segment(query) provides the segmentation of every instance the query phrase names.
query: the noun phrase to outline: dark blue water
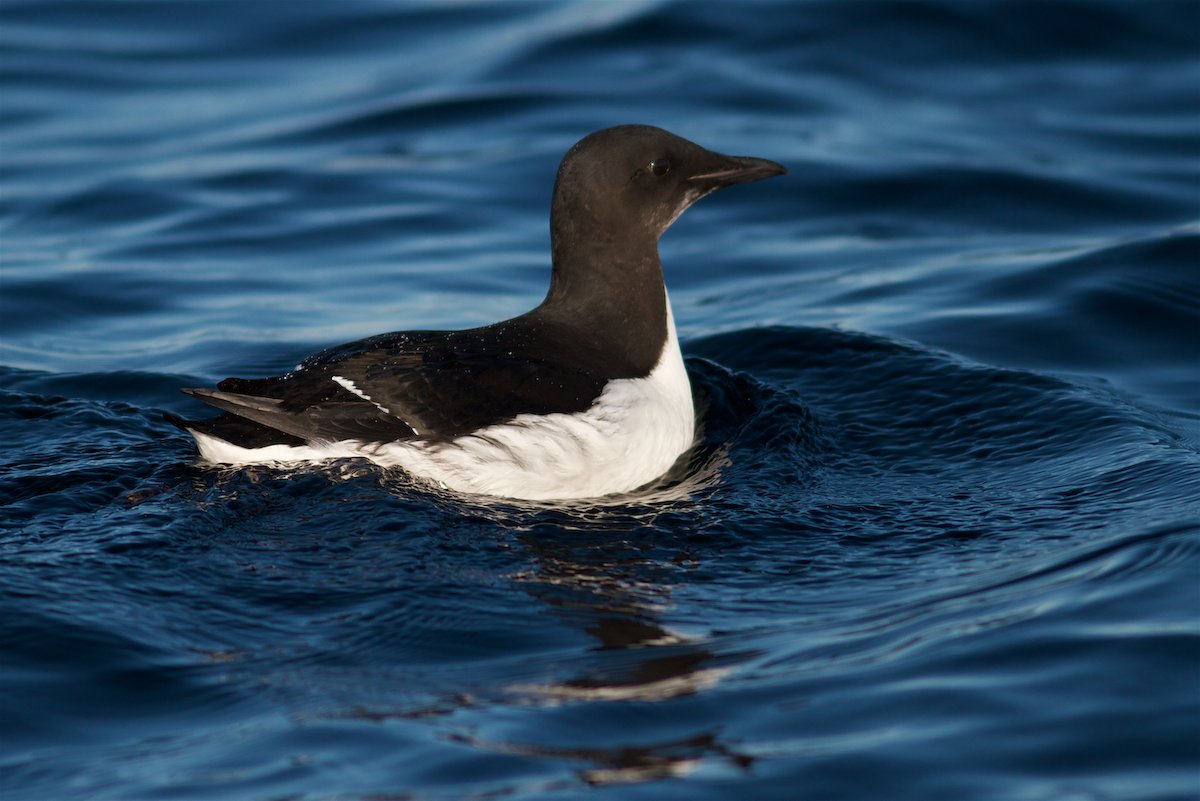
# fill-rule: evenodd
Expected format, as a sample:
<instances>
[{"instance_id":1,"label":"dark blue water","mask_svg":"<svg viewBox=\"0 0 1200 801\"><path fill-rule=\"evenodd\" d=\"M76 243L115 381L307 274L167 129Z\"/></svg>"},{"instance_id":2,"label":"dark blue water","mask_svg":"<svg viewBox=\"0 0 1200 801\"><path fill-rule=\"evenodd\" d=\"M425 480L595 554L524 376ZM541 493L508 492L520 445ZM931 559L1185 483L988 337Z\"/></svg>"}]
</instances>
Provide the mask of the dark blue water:
<instances>
[{"instance_id":1,"label":"dark blue water","mask_svg":"<svg viewBox=\"0 0 1200 801\"><path fill-rule=\"evenodd\" d=\"M0 435L4 438L0 543L0 795L15 799L1184 799L1200 794L1200 3L923 2L450 4L5 1L0 7ZM221 470L193 463L193 443L160 416L204 414L178 387L280 372L319 348L387 330L487 324L533 307L547 287L549 192L560 155L587 132L628 121L656 124L719 151L780 160L791 175L720 192L686 213L660 246L688 363L703 410L703 442L659 485L634 496L557 506L463 499L359 461L298 470Z\"/></svg>"}]
</instances>

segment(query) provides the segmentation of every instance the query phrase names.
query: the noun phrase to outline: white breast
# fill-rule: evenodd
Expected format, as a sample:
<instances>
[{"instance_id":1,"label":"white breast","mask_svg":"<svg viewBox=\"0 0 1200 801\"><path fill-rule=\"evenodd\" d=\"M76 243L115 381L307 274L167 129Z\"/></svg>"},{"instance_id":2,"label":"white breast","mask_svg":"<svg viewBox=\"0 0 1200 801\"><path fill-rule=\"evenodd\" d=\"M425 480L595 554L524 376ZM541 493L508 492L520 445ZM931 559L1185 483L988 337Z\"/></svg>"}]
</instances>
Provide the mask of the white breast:
<instances>
[{"instance_id":1,"label":"white breast","mask_svg":"<svg viewBox=\"0 0 1200 801\"><path fill-rule=\"evenodd\" d=\"M693 400L668 301L668 340L658 363L646 378L612 380L589 410L577 414L520 415L508 423L491 426L446 443L414 442L369 443L345 442L294 447L278 446L255 450L243 449L201 434L196 435L202 457L216 462L242 464L270 461L304 461L361 455L383 466L397 466L458 491L532 500L587 498L632 490L661 476L693 443L695 426Z\"/></svg>"}]
</instances>

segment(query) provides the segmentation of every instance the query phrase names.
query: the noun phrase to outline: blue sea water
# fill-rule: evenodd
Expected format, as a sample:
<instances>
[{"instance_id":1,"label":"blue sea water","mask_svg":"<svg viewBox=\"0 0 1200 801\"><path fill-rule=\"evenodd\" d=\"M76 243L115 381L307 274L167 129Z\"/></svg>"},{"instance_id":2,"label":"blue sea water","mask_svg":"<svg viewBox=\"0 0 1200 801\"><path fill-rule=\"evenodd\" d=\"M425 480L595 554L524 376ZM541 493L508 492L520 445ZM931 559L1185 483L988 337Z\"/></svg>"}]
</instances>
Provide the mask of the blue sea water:
<instances>
[{"instance_id":1,"label":"blue sea water","mask_svg":"<svg viewBox=\"0 0 1200 801\"><path fill-rule=\"evenodd\" d=\"M1200 2L576 2L572 3L7 1L0 4L0 500L0 797L16 799L1180 799L1200 797ZM630 496L561 505L456 497L364 462L230 471L195 463L193 442L160 416L206 414L177 388L278 373L328 345L394 329L471 327L536 306L549 280L548 195L560 156L587 132L628 121L659 125L715 150L782 161L792 174L723 191L694 206L664 237L660 249L702 418L702 442L663 482Z\"/></svg>"}]
</instances>

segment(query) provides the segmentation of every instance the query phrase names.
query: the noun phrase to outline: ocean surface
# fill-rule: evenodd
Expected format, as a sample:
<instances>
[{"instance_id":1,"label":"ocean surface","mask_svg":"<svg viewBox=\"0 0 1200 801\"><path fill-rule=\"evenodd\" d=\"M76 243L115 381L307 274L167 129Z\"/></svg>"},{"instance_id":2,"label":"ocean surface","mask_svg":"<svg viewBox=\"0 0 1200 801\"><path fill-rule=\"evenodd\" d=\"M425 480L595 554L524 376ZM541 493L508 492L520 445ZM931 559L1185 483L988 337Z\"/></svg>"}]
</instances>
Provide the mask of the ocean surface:
<instances>
[{"instance_id":1,"label":"ocean surface","mask_svg":"<svg viewBox=\"0 0 1200 801\"><path fill-rule=\"evenodd\" d=\"M1200 2L571 2L557 3L3 1L0 13L0 791L3 799L538 799L1014 799L1018 801L1200 798ZM543 505L455 495L365 462L229 470L196 463L193 441L161 418L207 414L178 388L280 373L318 349L387 330L475 327L536 306L549 283L549 196L559 158L590 131L630 121L658 125L720 152L776 159L792 173L703 199L663 237L660 250L701 415L699 444L664 480L632 495Z\"/></svg>"}]
</instances>

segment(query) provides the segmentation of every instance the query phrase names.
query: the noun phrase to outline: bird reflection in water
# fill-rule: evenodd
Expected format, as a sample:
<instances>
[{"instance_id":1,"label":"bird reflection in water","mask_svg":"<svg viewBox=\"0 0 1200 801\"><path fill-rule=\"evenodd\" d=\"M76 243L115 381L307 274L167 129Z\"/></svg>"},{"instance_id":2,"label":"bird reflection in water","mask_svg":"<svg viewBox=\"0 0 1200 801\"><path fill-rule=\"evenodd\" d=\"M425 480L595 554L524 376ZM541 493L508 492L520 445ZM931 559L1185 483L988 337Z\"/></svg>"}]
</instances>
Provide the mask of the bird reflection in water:
<instances>
[{"instance_id":1,"label":"bird reflection in water","mask_svg":"<svg viewBox=\"0 0 1200 801\"><path fill-rule=\"evenodd\" d=\"M580 779L592 786L643 783L662 779L685 777L712 756L724 758L729 764L747 770L754 761L753 757L737 753L722 744L713 733L705 733L691 738L641 747L589 748L567 749L488 741L463 735L454 735L450 739L490 753L514 755L588 764L593 766L577 770Z\"/></svg>"},{"instance_id":2,"label":"bird reflection in water","mask_svg":"<svg viewBox=\"0 0 1200 801\"><path fill-rule=\"evenodd\" d=\"M526 535L521 542L537 559L537 568L511 578L521 581L532 595L551 606L575 627L600 641L585 665L576 669L582 674L556 681L510 685L511 692L542 698L544 703L554 699L658 701L692 693L714 685L750 654L719 654L712 651L707 641L670 631L657 618L669 604L669 577L683 560L676 556L669 565L644 557L630 540L577 543ZM667 581L655 581L655 574L662 574Z\"/></svg>"},{"instance_id":3,"label":"bird reflection in water","mask_svg":"<svg viewBox=\"0 0 1200 801\"><path fill-rule=\"evenodd\" d=\"M569 675L548 681L511 684L506 689L523 702L541 705L611 701L657 702L689 695L716 685L754 652L718 652L710 641L670 631L658 619L670 602L669 574L677 573L688 560L680 554L664 559L665 554L645 555L634 541L589 539L586 545L556 537L524 536L521 544L538 558L536 568L513 578L523 583L531 594L554 608L559 615L598 641L582 665L576 656L552 672ZM589 764L577 771L580 778L591 785L644 782L686 775L706 760L716 757L741 771L752 765L753 757L735 752L710 730L682 739L647 745L567 748L492 741L460 733L455 739L486 751Z\"/></svg>"}]
</instances>

